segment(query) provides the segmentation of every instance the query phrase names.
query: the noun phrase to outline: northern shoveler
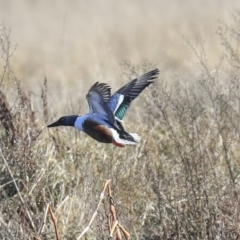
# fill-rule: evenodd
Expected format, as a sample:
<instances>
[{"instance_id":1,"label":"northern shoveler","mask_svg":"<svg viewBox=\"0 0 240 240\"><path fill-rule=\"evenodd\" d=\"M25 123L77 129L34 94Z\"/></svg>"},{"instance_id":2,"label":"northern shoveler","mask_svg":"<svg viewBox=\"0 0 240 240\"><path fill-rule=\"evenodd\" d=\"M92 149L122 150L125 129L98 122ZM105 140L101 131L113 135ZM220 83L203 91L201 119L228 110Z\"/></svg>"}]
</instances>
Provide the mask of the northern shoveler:
<instances>
[{"instance_id":1,"label":"northern shoveler","mask_svg":"<svg viewBox=\"0 0 240 240\"><path fill-rule=\"evenodd\" d=\"M103 143L112 143L119 147L123 147L129 144L137 144L140 140L140 136L135 133L129 133L125 131L121 123L126 112L131 103L146 87L153 83L159 73L159 69L155 69L133 80L121 88L111 96L111 89L109 85L97 82L92 86L86 96L89 106L89 113L82 116L74 115L64 116L55 122L46 127L69 126L74 127L80 131L84 132L96 140Z\"/></svg>"}]
</instances>

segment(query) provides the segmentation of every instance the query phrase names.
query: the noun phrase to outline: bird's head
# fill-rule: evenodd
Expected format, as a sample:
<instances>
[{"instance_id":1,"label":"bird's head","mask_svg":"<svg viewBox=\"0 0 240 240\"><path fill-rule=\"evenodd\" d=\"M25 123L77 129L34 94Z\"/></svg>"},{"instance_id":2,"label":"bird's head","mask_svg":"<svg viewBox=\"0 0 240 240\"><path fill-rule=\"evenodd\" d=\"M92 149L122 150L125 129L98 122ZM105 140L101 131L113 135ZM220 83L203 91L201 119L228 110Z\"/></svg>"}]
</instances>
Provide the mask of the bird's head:
<instances>
[{"instance_id":1,"label":"bird's head","mask_svg":"<svg viewBox=\"0 0 240 240\"><path fill-rule=\"evenodd\" d=\"M52 127L65 126L70 126L74 127L75 122L78 117L78 115L70 115L68 116L64 116L60 118L55 122L47 126L48 128Z\"/></svg>"}]
</instances>

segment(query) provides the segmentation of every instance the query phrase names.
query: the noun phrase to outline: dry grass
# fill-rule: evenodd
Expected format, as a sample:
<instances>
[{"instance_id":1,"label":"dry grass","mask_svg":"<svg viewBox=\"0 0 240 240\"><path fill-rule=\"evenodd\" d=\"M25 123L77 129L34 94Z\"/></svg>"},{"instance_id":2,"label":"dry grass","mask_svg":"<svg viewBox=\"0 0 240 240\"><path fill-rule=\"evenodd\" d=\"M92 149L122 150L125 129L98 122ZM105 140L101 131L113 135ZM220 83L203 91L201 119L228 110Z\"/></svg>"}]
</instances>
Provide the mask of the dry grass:
<instances>
[{"instance_id":1,"label":"dry grass","mask_svg":"<svg viewBox=\"0 0 240 240\"><path fill-rule=\"evenodd\" d=\"M126 128L139 133L143 139L137 147L117 148L111 145L100 144L71 128L46 129L46 124L63 112L76 113L85 111L63 98L60 86L54 89L54 83L44 76L40 84L36 84L31 92L26 86L27 79L23 84L17 76L22 74L14 60L17 50L10 43L9 31L1 24L0 29L1 76L0 97L0 239L56 239L55 229L49 214L50 205L57 222L60 239L76 239L88 224L97 206L102 187L107 179L112 179L112 187L118 220L131 235L132 239L240 239L239 189L240 159L239 143L240 139L240 123L239 54L240 16L239 12L233 12L232 24L221 24L217 31L219 43L222 43L223 58L219 57L219 64L212 70L208 63L208 52L203 42L196 46L187 40L185 42L195 57L198 70L192 79L179 74L174 80L174 84L169 84L169 78L163 77L141 95L142 107L135 106L132 113L125 120L132 119L134 114L135 120L125 124ZM108 219L109 203L107 197L103 202L93 223L83 239L105 239L109 237ZM126 61L119 65L118 79L128 79L154 68L155 64L145 62L137 66ZM84 86L80 99L84 105L87 88ZM31 79L34 72L25 72L22 76ZM58 101L52 95L62 99ZM53 103L58 103L55 110Z\"/></svg>"}]
</instances>

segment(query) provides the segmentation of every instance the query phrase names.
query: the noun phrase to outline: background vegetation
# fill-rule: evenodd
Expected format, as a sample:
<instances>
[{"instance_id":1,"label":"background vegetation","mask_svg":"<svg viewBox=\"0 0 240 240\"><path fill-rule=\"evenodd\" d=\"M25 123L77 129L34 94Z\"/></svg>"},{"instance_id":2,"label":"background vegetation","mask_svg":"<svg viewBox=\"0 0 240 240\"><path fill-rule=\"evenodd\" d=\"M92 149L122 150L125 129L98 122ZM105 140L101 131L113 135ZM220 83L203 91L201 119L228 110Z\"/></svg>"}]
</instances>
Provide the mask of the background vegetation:
<instances>
[{"instance_id":1,"label":"background vegetation","mask_svg":"<svg viewBox=\"0 0 240 240\"><path fill-rule=\"evenodd\" d=\"M48 3L44 1L16 3L1 1L7 24L12 27L11 32L4 22L0 26L0 52L1 56L0 105L0 239L55 239L55 231L47 211L50 203L57 220L58 228L62 239L76 239L88 223L96 207L104 182L111 177L118 219L131 235L132 239L239 239L239 220L240 128L239 50L240 38L240 12L231 10L226 19L222 9L227 8L225 1L210 1L205 10L203 1L183 5L174 0L168 7L164 1L153 1L152 5L144 1L140 3L120 1L118 9L109 0L105 4L72 2L71 7L63 1ZM46 125L57 118L68 113L84 114L87 110L85 95L92 82L101 81L110 83L114 89L131 79L158 66L161 70L161 76L156 83L144 92L126 117L124 126L132 132L138 132L143 139L138 146L121 148L98 143L71 128L46 129ZM84 239L105 239L109 236L107 219L108 203L104 201L92 226ZM222 17L224 21L220 23L215 20ZM50 15L62 21L51 20ZM37 13L45 12L46 16Z\"/></svg>"}]
</instances>

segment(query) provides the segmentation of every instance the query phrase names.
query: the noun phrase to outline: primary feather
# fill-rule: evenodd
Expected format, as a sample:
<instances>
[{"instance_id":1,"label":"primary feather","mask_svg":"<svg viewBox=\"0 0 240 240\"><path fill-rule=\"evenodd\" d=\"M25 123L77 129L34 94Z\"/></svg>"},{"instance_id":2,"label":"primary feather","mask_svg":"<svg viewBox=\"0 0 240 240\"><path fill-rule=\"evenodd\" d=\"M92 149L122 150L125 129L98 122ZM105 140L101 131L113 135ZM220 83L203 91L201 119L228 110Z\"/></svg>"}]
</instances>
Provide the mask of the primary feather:
<instances>
[{"instance_id":1,"label":"primary feather","mask_svg":"<svg viewBox=\"0 0 240 240\"><path fill-rule=\"evenodd\" d=\"M154 81L159 73L159 69L155 69L138 77L122 87L112 95L108 104L113 112L115 116L116 120L120 122L123 118L129 107L132 101L147 87L154 82Z\"/></svg>"}]
</instances>

